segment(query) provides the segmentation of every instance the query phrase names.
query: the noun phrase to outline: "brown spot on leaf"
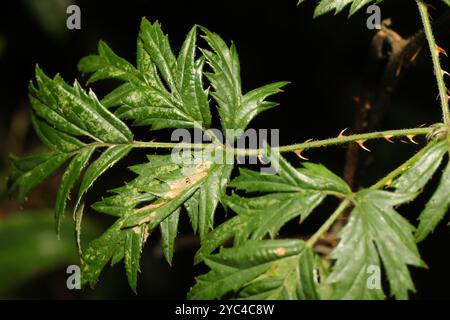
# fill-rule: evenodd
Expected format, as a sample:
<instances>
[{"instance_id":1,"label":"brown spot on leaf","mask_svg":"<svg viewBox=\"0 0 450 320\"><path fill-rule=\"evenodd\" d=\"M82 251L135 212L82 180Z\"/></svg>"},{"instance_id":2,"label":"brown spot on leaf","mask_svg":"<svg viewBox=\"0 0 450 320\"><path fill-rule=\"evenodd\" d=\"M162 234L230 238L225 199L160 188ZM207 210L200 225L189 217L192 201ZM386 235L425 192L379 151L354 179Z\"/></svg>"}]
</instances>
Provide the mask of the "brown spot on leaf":
<instances>
[{"instance_id":1,"label":"brown spot on leaf","mask_svg":"<svg viewBox=\"0 0 450 320\"><path fill-rule=\"evenodd\" d=\"M145 223L149 222L156 216L156 212L153 212L146 217L139 221L138 225L141 225Z\"/></svg>"},{"instance_id":2,"label":"brown spot on leaf","mask_svg":"<svg viewBox=\"0 0 450 320\"><path fill-rule=\"evenodd\" d=\"M195 184L202 179L207 175L207 171L202 171L192 175L179 180L173 182L169 184L170 191L166 192L166 197L171 199L176 197L179 194L185 189L190 186Z\"/></svg>"},{"instance_id":3,"label":"brown spot on leaf","mask_svg":"<svg viewBox=\"0 0 450 320\"><path fill-rule=\"evenodd\" d=\"M137 226L132 229L134 233L139 235L140 233L141 235L141 231L142 231L140 226L139 225Z\"/></svg>"},{"instance_id":4,"label":"brown spot on leaf","mask_svg":"<svg viewBox=\"0 0 450 320\"><path fill-rule=\"evenodd\" d=\"M280 258L281 257L285 256L286 252L285 248L281 247L280 246L277 250L277 254Z\"/></svg>"}]
</instances>

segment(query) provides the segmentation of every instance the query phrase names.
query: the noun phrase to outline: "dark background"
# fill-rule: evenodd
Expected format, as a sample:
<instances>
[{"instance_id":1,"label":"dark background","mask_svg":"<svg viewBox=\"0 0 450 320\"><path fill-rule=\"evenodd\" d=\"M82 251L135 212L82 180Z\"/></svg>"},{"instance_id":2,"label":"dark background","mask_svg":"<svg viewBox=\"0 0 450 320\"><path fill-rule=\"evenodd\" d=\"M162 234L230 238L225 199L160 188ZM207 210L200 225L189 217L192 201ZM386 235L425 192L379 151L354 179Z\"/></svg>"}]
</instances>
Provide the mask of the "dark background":
<instances>
[{"instance_id":1,"label":"dark background","mask_svg":"<svg viewBox=\"0 0 450 320\"><path fill-rule=\"evenodd\" d=\"M367 15L363 9L350 19L347 18L348 9L336 16L330 14L313 20L314 0L310 0L298 7L295 1L264 0L260 1L82 1L74 2L67 0L16 1L8 0L0 4L0 145L2 178L7 174L6 156L10 153L21 155L40 149L40 145L29 126L29 103L27 99L27 85L32 78L36 62L50 75L58 72L70 83L77 77L83 84L87 78L78 72L76 67L80 58L95 51L98 40L103 39L121 56L133 62L140 19L145 15L150 21L159 20L176 53L193 24L200 24L220 34L227 42L234 40L240 56L243 92L271 82L286 80L291 82L284 92L275 98L281 105L261 115L250 124L255 128L280 128L282 145L300 142L310 138L319 139L337 135L343 128L352 127L355 108L354 97L360 95L369 62L370 42L375 32L366 28ZM201 267L192 267L192 259L197 246L186 223L181 226L182 245L176 251L172 269L163 259L155 233L143 254L137 298L184 298L197 273L206 271ZM416 65L404 73L383 120L382 127L396 129L434 123L440 121L440 109L427 47L419 57ZM6 293L7 298L136 298L128 287L122 265L106 267L95 290L77 293L66 290L64 267L42 270ZM419 245L423 259L428 263L428 270L411 269L418 293L412 295L413 299L449 298L448 288L450 284L447 261L450 230L442 223L428 240ZM358 183L366 186L372 184L414 153L420 147L410 144L380 142L367 143L371 150L370 166L364 167ZM391 0L381 5L383 18L392 18L393 28L405 38L422 28L414 0ZM131 158L98 180L88 200L95 199L132 176L126 169L126 165L143 160L143 155L133 151ZM52 208L58 182L56 177L34 191L24 208L32 210ZM342 174L345 157L344 147L308 151L306 156L316 162L322 162L335 172ZM300 227L295 222L283 230L284 234L293 236L313 232L324 220L336 203L326 203ZM65 26L65 7L73 3L81 7L81 30L67 30ZM434 180L415 204L402 208L401 212L416 225L417 215L435 186ZM21 214L15 199L2 196L0 200L0 222L14 214ZM166 135L138 129L139 138L162 140ZM105 226L111 221L92 211L87 213L98 226ZM112 88L111 82L93 86L100 97ZM437 39L441 47L450 49L448 34ZM438 17L446 8L437 2L432 15ZM296 165L300 165L297 157L287 156ZM218 211L218 220L223 219L223 213ZM448 67L448 59L443 59L444 66Z\"/></svg>"}]
</instances>

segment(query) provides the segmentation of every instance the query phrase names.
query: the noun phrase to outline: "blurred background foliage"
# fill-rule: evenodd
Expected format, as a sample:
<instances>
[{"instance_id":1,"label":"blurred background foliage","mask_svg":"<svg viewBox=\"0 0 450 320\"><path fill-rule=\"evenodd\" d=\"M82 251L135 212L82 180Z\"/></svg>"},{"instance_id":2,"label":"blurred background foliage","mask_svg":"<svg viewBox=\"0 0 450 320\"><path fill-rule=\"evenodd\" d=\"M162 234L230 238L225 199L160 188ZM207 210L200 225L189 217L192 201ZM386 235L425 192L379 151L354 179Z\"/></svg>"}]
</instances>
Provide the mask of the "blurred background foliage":
<instances>
[{"instance_id":1,"label":"blurred background foliage","mask_svg":"<svg viewBox=\"0 0 450 320\"><path fill-rule=\"evenodd\" d=\"M58 72L69 82L76 78L84 82L87 78L76 71L76 64L82 56L95 52L98 40L103 39L120 55L134 62L136 37L141 16L160 21L175 50L179 48L186 34L193 24L201 24L235 42L240 55L243 89L250 88L274 81L287 80L292 82L277 99L282 105L257 118L251 125L255 128L281 128L281 144L300 142L310 138L324 138L337 135L344 127L352 127L355 108L354 97L360 94L369 61L370 42L375 32L365 27L367 16L363 10L350 19L343 14L312 19L315 1L311 0L296 8L296 0L277 1L273 0L251 1L236 0L220 1L160 1L130 0L126 1L8 0L2 2L0 16L0 298L52 298L65 299L136 298L127 285L121 265L105 269L95 290L69 291L66 287L66 266L78 263L71 217L65 217L60 241L54 232L52 209L60 177L56 175L31 193L22 208L15 198L6 194L7 160L10 153L20 156L43 149L32 130L30 124L30 107L27 95L27 88L37 62L49 75ZM144 252L141 267L143 271L138 284L138 298L184 298L196 275L204 271L201 266L193 267L192 262L198 243L186 223L182 224L172 269L164 261L157 234L153 235ZM428 55L421 53L415 66L404 73L380 128L401 128L439 121L439 107L436 98L437 92ZM449 228L443 224L420 247L422 255L428 266L428 270L412 270L418 292L413 295L412 299L449 298L450 279L446 262L450 237ZM418 147L411 144L374 142L369 145L373 152L362 165L364 169L357 182L362 185L371 184L416 151ZM382 6L382 18L392 18L393 28L404 37L414 34L421 26L414 2L410 0L386 1ZM132 152L130 157L98 181L87 199L89 203L105 194L107 190L120 185L133 176L125 167L145 158L138 152ZM290 236L306 235L319 227L335 204L326 203L300 227L294 222L283 229L283 235ZM345 147L307 152L307 156L314 162L322 162L337 173L342 173L345 159ZM83 235L86 242L111 223L110 219L87 209ZM66 25L66 7L77 3L81 9L81 30L67 30ZM402 208L402 213L415 224L417 215L434 187L432 183L415 204ZM171 132L154 133L144 129L137 130L137 139L166 141ZM107 82L94 87L100 97L113 87ZM450 50L449 34L437 39L441 47ZM437 17L445 8L437 2L433 14ZM297 166L300 160L290 154L289 159ZM224 218L224 212L218 214L219 220ZM448 59L443 64L449 70Z\"/></svg>"}]
</instances>

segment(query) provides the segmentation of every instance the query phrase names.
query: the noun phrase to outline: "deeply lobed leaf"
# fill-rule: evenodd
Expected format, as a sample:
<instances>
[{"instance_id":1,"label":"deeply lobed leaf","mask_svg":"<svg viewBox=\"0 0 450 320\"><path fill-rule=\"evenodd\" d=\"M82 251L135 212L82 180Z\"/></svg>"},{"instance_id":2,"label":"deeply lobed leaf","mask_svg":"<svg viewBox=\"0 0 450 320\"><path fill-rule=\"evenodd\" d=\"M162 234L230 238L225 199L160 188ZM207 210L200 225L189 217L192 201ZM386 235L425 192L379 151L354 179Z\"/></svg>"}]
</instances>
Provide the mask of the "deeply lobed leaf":
<instances>
[{"instance_id":1,"label":"deeply lobed leaf","mask_svg":"<svg viewBox=\"0 0 450 320\"><path fill-rule=\"evenodd\" d=\"M337 260L332 272L327 281L334 285L333 294L333 299L382 299L384 295L382 287L373 287L369 285L371 268L381 270L381 261L387 276L391 294L400 299L407 299L408 291L415 290L408 269L408 265L421 267L425 266L420 258L413 234L415 229L408 221L397 213L393 207L409 201L413 198L415 194L402 194L376 190L362 190L356 194L356 203L348 222L340 234L341 240L330 257Z\"/></svg>"},{"instance_id":2,"label":"deeply lobed leaf","mask_svg":"<svg viewBox=\"0 0 450 320\"><path fill-rule=\"evenodd\" d=\"M277 168L277 175L263 175L258 172L245 169L240 169L240 175L230 182L229 186L251 193L268 193L262 196L242 197L235 194L224 198L224 203L237 214L218 227L206 237L195 257L196 263L200 262L202 258L207 256L227 240L234 239L235 246L241 244L248 239L261 239L268 234L274 238L282 226L292 219L299 216L304 220L323 200L329 194L349 195L351 192L348 186L343 180L321 165L310 163L306 163L302 169L295 169L280 155L272 150L273 156L278 160L272 164Z\"/></svg>"},{"instance_id":3,"label":"deeply lobed leaf","mask_svg":"<svg viewBox=\"0 0 450 320\"><path fill-rule=\"evenodd\" d=\"M297 297L297 292L302 289L297 287L297 280L301 281L303 287L310 286L313 281L312 269L304 264L299 264L300 255L304 252L304 243L300 240L249 240L239 247L223 249L217 254L205 259L206 264L211 268L210 272L197 278L197 282L188 295L189 299L217 299L228 293L236 292L243 288L241 296L254 299L265 298L273 299L281 297ZM308 260L305 264L309 264L312 260ZM309 252L306 259L310 259ZM275 272L270 272L271 268Z\"/></svg>"}]
</instances>

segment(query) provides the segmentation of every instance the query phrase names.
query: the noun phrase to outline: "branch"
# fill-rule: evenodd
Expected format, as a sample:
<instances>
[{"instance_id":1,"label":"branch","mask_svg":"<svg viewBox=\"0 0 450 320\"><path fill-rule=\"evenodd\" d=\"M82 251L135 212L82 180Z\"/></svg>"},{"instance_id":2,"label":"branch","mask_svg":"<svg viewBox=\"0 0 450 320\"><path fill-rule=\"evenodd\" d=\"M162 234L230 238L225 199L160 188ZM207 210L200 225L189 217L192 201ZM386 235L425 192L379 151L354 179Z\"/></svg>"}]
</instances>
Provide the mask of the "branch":
<instances>
[{"instance_id":1,"label":"branch","mask_svg":"<svg viewBox=\"0 0 450 320\"><path fill-rule=\"evenodd\" d=\"M356 142L362 145L363 142L376 139L386 139L388 140L399 137L406 137L411 140L418 135L427 135L436 130L436 127L432 126L428 127L422 127L407 129L391 130L351 135L346 136L341 134L337 137L321 140L313 141L271 148L281 152L293 152L299 150L304 150L346 144L344 143ZM218 148L222 148L227 152L232 152L236 155L246 156L253 155L259 155L264 152L264 149L255 149L235 148L227 147L213 143L191 143L169 142L158 142L152 141L148 142L140 141L134 141L130 144L125 144L135 148L156 148L171 149L175 148L186 149L204 149L213 147ZM87 146L90 147L111 147L119 144L97 143L93 143Z\"/></svg>"},{"instance_id":2,"label":"branch","mask_svg":"<svg viewBox=\"0 0 450 320\"><path fill-rule=\"evenodd\" d=\"M440 62L439 55L445 52L436 44L431 25L428 13L428 9L426 5L420 0L416 0L421 17L424 28L425 35L428 43L431 54L433 65L435 75L438 87L443 119L444 124L448 127L450 124L450 118L448 102L448 97L447 90L444 79L445 72L442 68Z\"/></svg>"},{"instance_id":3,"label":"branch","mask_svg":"<svg viewBox=\"0 0 450 320\"><path fill-rule=\"evenodd\" d=\"M316 242L320 239L325 232L327 232L334 223L347 208L351 203L350 199L345 199L347 200L342 201L338 207L330 216L325 222L319 229L316 233L313 234L309 240L305 243L305 247L312 248Z\"/></svg>"}]
</instances>

